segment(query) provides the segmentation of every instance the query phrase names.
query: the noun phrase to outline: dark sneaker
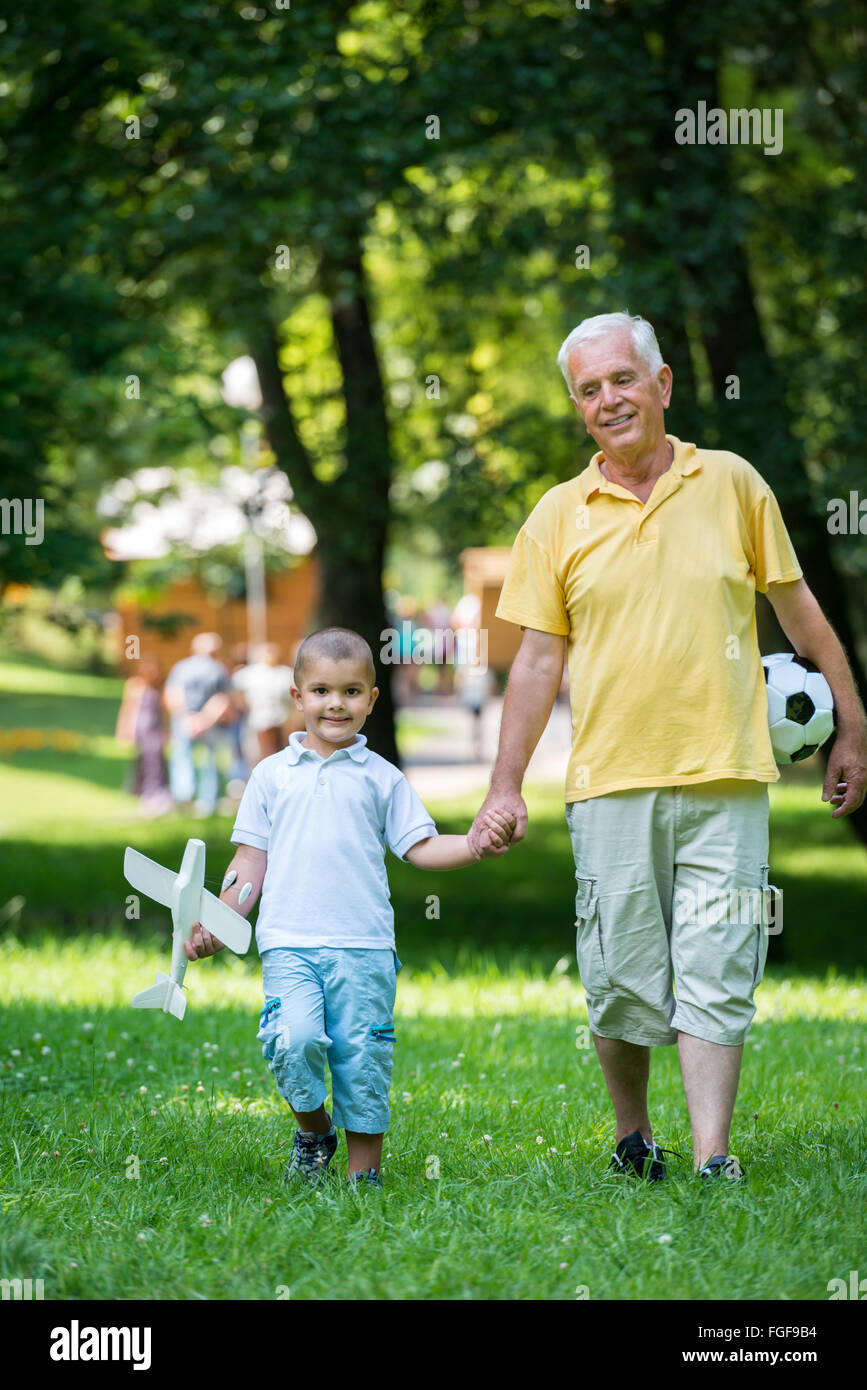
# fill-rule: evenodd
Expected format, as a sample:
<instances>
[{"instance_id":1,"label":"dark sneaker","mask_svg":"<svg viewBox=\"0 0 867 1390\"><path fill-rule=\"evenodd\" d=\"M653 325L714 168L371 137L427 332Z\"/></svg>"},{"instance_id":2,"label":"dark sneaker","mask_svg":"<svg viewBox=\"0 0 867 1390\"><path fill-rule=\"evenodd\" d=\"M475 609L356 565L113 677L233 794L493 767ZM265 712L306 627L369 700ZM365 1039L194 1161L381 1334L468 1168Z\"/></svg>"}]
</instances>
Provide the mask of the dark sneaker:
<instances>
[{"instance_id":1,"label":"dark sneaker","mask_svg":"<svg viewBox=\"0 0 867 1390\"><path fill-rule=\"evenodd\" d=\"M698 1176L703 1179L709 1179L722 1177L732 1181L739 1181L744 1179L744 1173L738 1160L735 1156L723 1155L713 1155L698 1171Z\"/></svg>"},{"instance_id":2,"label":"dark sneaker","mask_svg":"<svg viewBox=\"0 0 867 1390\"><path fill-rule=\"evenodd\" d=\"M357 1186L368 1186L381 1189L383 1185L380 1175L376 1169L370 1168L366 1174L360 1170L350 1175L347 1181L351 1184Z\"/></svg>"},{"instance_id":3,"label":"dark sneaker","mask_svg":"<svg viewBox=\"0 0 867 1390\"><path fill-rule=\"evenodd\" d=\"M332 1124L331 1130L326 1135L308 1134L299 1130L295 1133L292 1152L284 1177L287 1181L297 1176L311 1184L316 1185L323 1179L336 1150L338 1141L336 1129Z\"/></svg>"},{"instance_id":4,"label":"dark sneaker","mask_svg":"<svg viewBox=\"0 0 867 1390\"><path fill-rule=\"evenodd\" d=\"M618 1143L609 1163L609 1170L641 1178L647 1181L660 1181L666 1177L666 1166L662 1155L668 1151L660 1149L655 1142L650 1146L638 1130L623 1139Z\"/></svg>"}]
</instances>

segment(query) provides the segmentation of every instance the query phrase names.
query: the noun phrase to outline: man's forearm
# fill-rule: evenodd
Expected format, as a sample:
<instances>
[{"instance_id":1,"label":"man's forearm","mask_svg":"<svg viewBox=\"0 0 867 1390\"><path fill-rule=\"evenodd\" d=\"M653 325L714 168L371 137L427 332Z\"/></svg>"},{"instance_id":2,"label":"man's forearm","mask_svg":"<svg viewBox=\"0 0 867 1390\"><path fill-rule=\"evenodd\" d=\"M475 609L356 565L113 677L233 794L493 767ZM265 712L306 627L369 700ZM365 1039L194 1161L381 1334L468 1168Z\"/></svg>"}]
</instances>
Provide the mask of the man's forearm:
<instances>
[{"instance_id":1,"label":"man's forearm","mask_svg":"<svg viewBox=\"0 0 867 1390\"><path fill-rule=\"evenodd\" d=\"M824 675L832 691L835 708L835 721L838 732L851 733L863 738L867 731L867 721L842 644L816 601L811 594L812 602L804 603L805 610L796 629L786 633L800 655L814 663Z\"/></svg>"},{"instance_id":2,"label":"man's forearm","mask_svg":"<svg viewBox=\"0 0 867 1390\"><path fill-rule=\"evenodd\" d=\"M491 780L492 789L519 791L530 759L548 722L562 680L562 664L548 669L526 665L517 659L511 669L503 707L498 750Z\"/></svg>"}]
</instances>

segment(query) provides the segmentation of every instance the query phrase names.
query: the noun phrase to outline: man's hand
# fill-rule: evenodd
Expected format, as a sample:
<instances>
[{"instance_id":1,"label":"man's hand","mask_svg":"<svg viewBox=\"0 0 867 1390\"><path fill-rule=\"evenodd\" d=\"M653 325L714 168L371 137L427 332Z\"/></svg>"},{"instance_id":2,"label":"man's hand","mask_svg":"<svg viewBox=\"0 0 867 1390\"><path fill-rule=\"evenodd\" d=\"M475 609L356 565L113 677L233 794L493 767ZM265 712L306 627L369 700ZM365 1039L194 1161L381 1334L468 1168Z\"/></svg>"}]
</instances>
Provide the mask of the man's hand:
<instances>
[{"instance_id":1,"label":"man's hand","mask_svg":"<svg viewBox=\"0 0 867 1390\"><path fill-rule=\"evenodd\" d=\"M224 944L215 937L198 922L193 925L191 937L184 942L184 947L188 960L193 961L197 959L212 956L221 950L225 948Z\"/></svg>"},{"instance_id":2,"label":"man's hand","mask_svg":"<svg viewBox=\"0 0 867 1390\"><path fill-rule=\"evenodd\" d=\"M516 818L513 812L505 813L491 810L485 813L482 830L478 838L480 851L477 858L501 857L507 850L516 825ZM471 852L476 853L471 844Z\"/></svg>"},{"instance_id":3,"label":"man's hand","mask_svg":"<svg viewBox=\"0 0 867 1390\"><path fill-rule=\"evenodd\" d=\"M830 750L823 787L822 800L827 801L833 806L832 818L847 816L860 808L867 794L867 739L845 734L838 734Z\"/></svg>"},{"instance_id":4,"label":"man's hand","mask_svg":"<svg viewBox=\"0 0 867 1390\"><path fill-rule=\"evenodd\" d=\"M509 843L504 843L498 848L490 831L489 815L498 818L494 823L512 825L510 843L515 844L525 836L527 827L527 808L519 792L503 792L492 788L473 822L468 835L468 843L471 851L476 859L503 856L509 847Z\"/></svg>"}]
</instances>

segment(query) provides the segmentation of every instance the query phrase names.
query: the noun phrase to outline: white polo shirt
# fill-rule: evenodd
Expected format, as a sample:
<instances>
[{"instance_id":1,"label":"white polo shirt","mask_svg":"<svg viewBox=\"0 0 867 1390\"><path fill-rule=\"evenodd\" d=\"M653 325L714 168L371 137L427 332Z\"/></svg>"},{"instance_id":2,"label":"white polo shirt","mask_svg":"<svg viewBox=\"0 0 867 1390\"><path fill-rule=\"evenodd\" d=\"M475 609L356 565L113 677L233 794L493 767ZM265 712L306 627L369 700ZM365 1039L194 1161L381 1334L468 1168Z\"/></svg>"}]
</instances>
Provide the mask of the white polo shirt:
<instances>
[{"instance_id":1,"label":"white polo shirt","mask_svg":"<svg viewBox=\"0 0 867 1390\"><path fill-rule=\"evenodd\" d=\"M326 759L300 742L307 735L293 731L287 747L257 763L246 786L230 841L264 850L269 855L255 932L259 953L274 947L394 948L394 918L384 860L386 844L401 859L414 844L438 833L429 813L401 771L366 746L366 738L359 733L350 747L337 750Z\"/></svg>"}]
</instances>

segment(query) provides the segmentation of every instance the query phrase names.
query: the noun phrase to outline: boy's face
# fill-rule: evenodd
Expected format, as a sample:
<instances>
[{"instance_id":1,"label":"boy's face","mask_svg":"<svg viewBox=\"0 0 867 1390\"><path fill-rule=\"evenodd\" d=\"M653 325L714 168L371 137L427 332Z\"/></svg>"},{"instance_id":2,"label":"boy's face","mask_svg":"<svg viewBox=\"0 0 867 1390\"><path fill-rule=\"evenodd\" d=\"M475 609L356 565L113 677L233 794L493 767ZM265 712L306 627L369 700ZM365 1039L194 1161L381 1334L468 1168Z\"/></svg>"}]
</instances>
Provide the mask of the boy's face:
<instances>
[{"instance_id":1,"label":"boy's face","mask_svg":"<svg viewBox=\"0 0 867 1390\"><path fill-rule=\"evenodd\" d=\"M297 706L304 714L307 730L305 743L326 758L337 749L349 746L363 726L379 694L378 688L370 684L364 663L350 658L338 661L318 657L307 664L300 686L294 684L291 692Z\"/></svg>"}]
</instances>

